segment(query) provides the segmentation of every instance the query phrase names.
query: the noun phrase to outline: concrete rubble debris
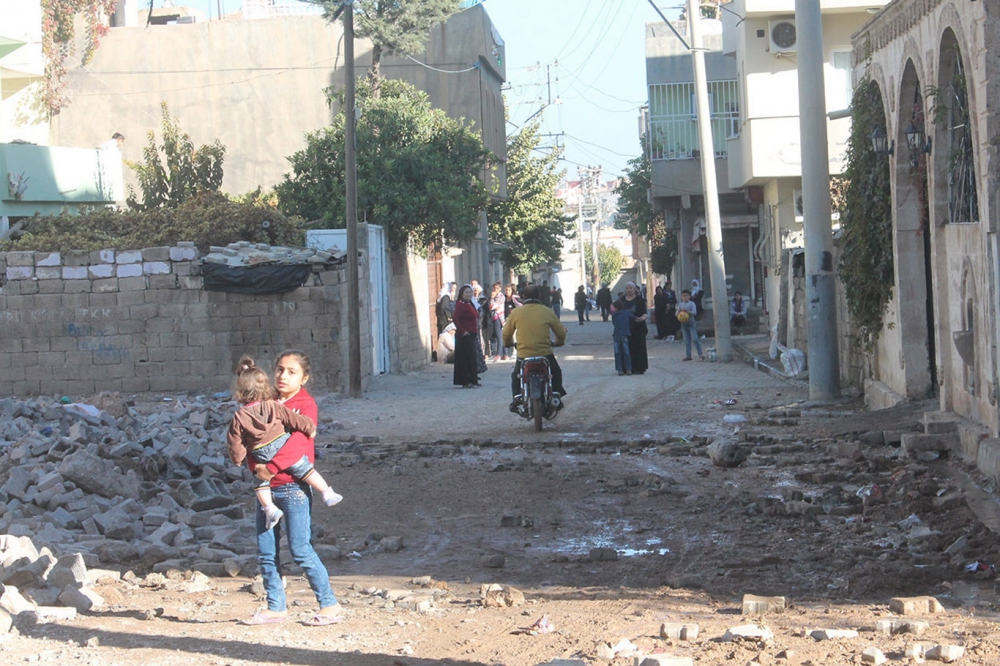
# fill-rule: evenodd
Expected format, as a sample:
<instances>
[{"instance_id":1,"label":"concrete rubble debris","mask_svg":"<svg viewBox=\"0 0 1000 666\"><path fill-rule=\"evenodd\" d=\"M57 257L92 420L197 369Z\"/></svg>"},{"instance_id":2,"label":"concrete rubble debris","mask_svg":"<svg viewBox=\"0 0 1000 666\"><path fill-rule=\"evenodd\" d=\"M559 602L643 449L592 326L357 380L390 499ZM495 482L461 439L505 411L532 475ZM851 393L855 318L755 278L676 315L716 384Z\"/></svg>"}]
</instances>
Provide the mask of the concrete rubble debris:
<instances>
[{"instance_id":1,"label":"concrete rubble debris","mask_svg":"<svg viewBox=\"0 0 1000 666\"><path fill-rule=\"evenodd\" d=\"M697 639L699 632L699 626L695 624L676 624L662 623L660 630L660 637L665 640L693 641Z\"/></svg>"},{"instance_id":2,"label":"concrete rubble debris","mask_svg":"<svg viewBox=\"0 0 1000 666\"><path fill-rule=\"evenodd\" d=\"M929 623L922 621L891 619L882 619L876 621L876 633L884 635L893 635L907 633L918 635L923 634L929 627Z\"/></svg>"},{"instance_id":3,"label":"concrete rubble debris","mask_svg":"<svg viewBox=\"0 0 1000 666\"><path fill-rule=\"evenodd\" d=\"M833 640L855 638L859 636L859 632L856 630L830 629L815 629L809 633L810 637L818 641Z\"/></svg>"},{"instance_id":4,"label":"concrete rubble debris","mask_svg":"<svg viewBox=\"0 0 1000 666\"><path fill-rule=\"evenodd\" d=\"M749 454L748 450L740 446L738 442L733 439L723 438L717 438L707 449L708 455L714 465L727 468L736 467L743 463L747 458Z\"/></svg>"},{"instance_id":5,"label":"concrete rubble debris","mask_svg":"<svg viewBox=\"0 0 1000 666\"><path fill-rule=\"evenodd\" d=\"M936 598L928 596L923 597L895 598L890 599L889 606L890 612L900 615L924 615L944 612L944 608Z\"/></svg>"},{"instance_id":6,"label":"concrete rubble debris","mask_svg":"<svg viewBox=\"0 0 1000 666\"><path fill-rule=\"evenodd\" d=\"M861 655L861 659L862 663L871 664L878 666L885 663L887 659L883 652L879 649L875 647L869 647L864 650Z\"/></svg>"},{"instance_id":7,"label":"concrete rubble debris","mask_svg":"<svg viewBox=\"0 0 1000 666\"><path fill-rule=\"evenodd\" d=\"M786 602L785 597L767 597L748 594L744 594L742 605L742 615L776 613L783 613L786 607Z\"/></svg>"},{"instance_id":8,"label":"concrete rubble debris","mask_svg":"<svg viewBox=\"0 0 1000 666\"><path fill-rule=\"evenodd\" d=\"M941 645L940 644L932 647L926 651L924 655L926 659L940 661L946 663L951 663L961 658L964 654L964 647L955 645Z\"/></svg>"},{"instance_id":9,"label":"concrete rubble debris","mask_svg":"<svg viewBox=\"0 0 1000 666\"><path fill-rule=\"evenodd\" d=\"M480 599L483 606L499 608L520 606L525 603L525 598L523 593L513 587L496 584L483 584L480 589Z\"/></svg>"},{"instance_id":10,"label":"concrete rubble debris","mask_svg":"<svg viewBox=\"0 0 1000 666\"><path fill-rule=\"evenodd\" d=\"M635 666L693 666L694 662L692 658L688 657L679 657L662 654L655 654L644 656L636 656L633 662Z\"/></svg>"},{"instance_id":11,"label":"concrete rubble debris","mask_svg":"<svg viewBox=\"0 0 1000 666\"><path fill-rule=\"evenodd\" d=\"M743 640L747 640L763 642L773 641L774 637L774 633L768 628L759 626L754 624L749 624L729 628L721 639L725 642L733 642Z\"/></svg>"}]
</instances>

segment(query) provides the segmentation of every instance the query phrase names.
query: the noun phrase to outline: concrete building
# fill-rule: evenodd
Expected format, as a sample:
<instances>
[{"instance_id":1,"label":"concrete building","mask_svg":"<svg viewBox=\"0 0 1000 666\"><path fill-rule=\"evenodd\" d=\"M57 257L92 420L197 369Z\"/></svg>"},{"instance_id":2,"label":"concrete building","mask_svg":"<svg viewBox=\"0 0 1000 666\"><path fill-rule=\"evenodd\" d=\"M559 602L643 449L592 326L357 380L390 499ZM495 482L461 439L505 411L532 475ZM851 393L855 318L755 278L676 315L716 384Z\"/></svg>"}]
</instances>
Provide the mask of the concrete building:
<instances>
[{"instance_id":1,"label":"concrete building","mask_svg":"<svg viewBox=\"0 0 1000 666\"><path fill-rule=\"evenodd\" d=\"M313 5L286 0L244 0L241 12L213 20L176 8L157 10L148 26L136 0L121 0L110 30L89 65L70 68L66 91L72 102L51 121L52 142L95 146L116 131L129 138L122 149L126 159L140 160L147 132L160 130L160 102L166 102L171 113L197 145L219 140L226 148L224 191L238 193L274 187L289 169L286 157L305 147L305 134L329 125L333 112L327 104L325 89L344 85L342 24L326 22ZM483 6L474 3L431 31L425 52L413 58L382 57L383 75L409 81L429 94L433 105L476 126L485 144L498 158L483 178L499 197L505 197L506 130L500 86L505 79L504 45ZM386 276L388 330L374 337L390 344L390 371L404 371L429 361L435 340L432 305L443 280L467 282L475 277L485 284L503 273L502 266L492 259L483 212L478 239L461 248L444 248L428 261L416 256L390 256ZM361 76L371 62L371 44L356 40L356 73Z\"/></svg>"},{"instance_id":2,"label":"concrete building","mask_svg":"<svg viewBox=\"0 0 1000 666\"><path fill-rule=\"evenodd\" d=\"M698 279L707 293L706 305L710 305L708 246L706 235L704 193L695 100L693 60L690 52L667 25L661 22L646 24L646 75L649 99L646 144L652 167L652 199L654 211L662 212L668 229L678 234L679 261L671 278L677 291L690 287L692 279ZM751 198L757 191L732 184L729 175L729 139L740 135L742 114L736 63L723 53L722 22L714 19L701 19L711 111L713 148L719 195L728 291L741 291L748 303L764 304L759 265L754 256L754 248L759 238L757 206ZM672 26L682 35L688 35L687 21L676 21Z\"/></svg>"},{"instance_id":3,"label":"concrete building","mask_svg":"<svg viewBox=\"0 0 1000 666\"><path fill-rule=\"evenodd\" d=\"M4 236L12 223L35 214L55 214L68 207L108 205L123 197L121 155L112 145L108 150L96 147L109 141L110 133L101 136L88 144L66 144L50 143L48 113L37 101L44 69L42 50L42 12L39 0L0 0L0 96L0 176L4 185L0 188L0 237Z\"/></svg>"},{"instance_id":4,"label":"concrete building","mask_svg":"<svg viewBox=\"0 0 1000 666\"><path fill-rule=\"evenodd\" d=\"M807 352L805 284L797 58L798 43L795 28L795 0L731 0L723 14L723 53L733 57L739 84L740 130L727 140L729 187L746 191L749 200L759 205L760 239L755 245L755 258L761 262L764 286L760 294L773 340ZM852 35L888 0L821 0L827 113L847 110L852 96ZM830 174L841 174L851 119L835 114L827 124Z\"/></svg>"},{"instance_id":5,"label":"concrete building","mask_svg":"<svg viewBox=\"0 0 1000 666\"><path fill-rule=\"evenodd\" d=\"M876 407L909 398L920 398L939 386L940 408L980 423L996 438L1000 425L998 410L998 268L997 263L1000 190L996 168L1000 111L1000 7L997 2L945 0L894 0L857 30L853 37L855 79L867 73L882 94L888 136L895 144L889 159L892 194L895 291L872 364L865 397Z\"/></svg>"}]
</instances>

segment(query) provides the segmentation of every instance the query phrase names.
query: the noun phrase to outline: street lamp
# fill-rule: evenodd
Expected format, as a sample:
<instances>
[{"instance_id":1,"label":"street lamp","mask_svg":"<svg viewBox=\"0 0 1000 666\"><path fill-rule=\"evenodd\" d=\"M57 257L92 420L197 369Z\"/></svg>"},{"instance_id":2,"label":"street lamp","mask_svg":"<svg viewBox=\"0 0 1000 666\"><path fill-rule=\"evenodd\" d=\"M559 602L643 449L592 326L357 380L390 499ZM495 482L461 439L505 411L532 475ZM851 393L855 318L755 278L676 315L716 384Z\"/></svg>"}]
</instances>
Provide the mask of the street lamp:
<instances>
[{"instance_id":1,"label":"street lamp","mask_svg":"<svg viewBox=\"0 0 1000 666\"><path fill-rule=\"evenodd\" d=\"M873 130L869 136L873 150L877 155L890 156L894 155L894 141L890 142L884 128L879 126Z\"/></svg>"},{"instance_id":2,"label":"street lamp","mask_svg":"<svg viewBox=\"0 0 1000 666\"><path fill-rule=\"evenodd\" d=\"M915 157L920 154L928 154L931 152L932 142L930 137L926 137L922 126L917 127L914 123L910 122L905 129L904 132L911 155Z\"/></svg>"}]
</instances>

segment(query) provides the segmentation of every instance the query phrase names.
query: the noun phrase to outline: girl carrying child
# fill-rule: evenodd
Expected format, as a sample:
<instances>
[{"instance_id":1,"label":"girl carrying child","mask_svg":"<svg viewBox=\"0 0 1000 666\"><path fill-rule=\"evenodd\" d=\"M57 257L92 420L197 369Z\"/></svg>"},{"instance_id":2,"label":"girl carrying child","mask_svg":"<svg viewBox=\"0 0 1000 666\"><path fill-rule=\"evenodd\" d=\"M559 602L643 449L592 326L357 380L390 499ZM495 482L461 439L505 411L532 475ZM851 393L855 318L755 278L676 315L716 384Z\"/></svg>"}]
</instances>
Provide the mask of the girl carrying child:
<instances>
[{"instance_id":1,"label":"girl carrying child","mask_svg":"<svg viewBox=\"0 0 1000 666\"><path fill-rule=\"evenodd\" d=\"M251 468L271 462L276 454L289 439L291 429L305 433L311 439L315 437L316 425L308 418L292 411L276 400L278 395L266 372L256 367L252 358L244 356L240 359L234 395L241 407L234 415L227 434L227 442L230 459L237 465L242 464L248 453L255 464ZM299 481L303 481L319 493L328 507L339 503L343 498L330 487L305 455L300 460L283 471ZM266 530L271 530L285 514L273 502L269 479L257 485L256 494L266 518Z\"/></svg>"}]
</instances>

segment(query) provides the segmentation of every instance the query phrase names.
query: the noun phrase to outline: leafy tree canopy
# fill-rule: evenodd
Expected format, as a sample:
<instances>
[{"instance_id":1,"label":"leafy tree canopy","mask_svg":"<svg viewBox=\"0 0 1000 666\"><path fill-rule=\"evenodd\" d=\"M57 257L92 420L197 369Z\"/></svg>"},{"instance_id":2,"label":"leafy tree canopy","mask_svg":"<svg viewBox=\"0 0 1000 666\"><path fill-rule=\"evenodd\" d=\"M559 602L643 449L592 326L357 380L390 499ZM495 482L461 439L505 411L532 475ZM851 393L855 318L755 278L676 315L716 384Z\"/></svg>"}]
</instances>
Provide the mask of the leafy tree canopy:
<instances>
[{"instance_id":1,"label":"leafy tree canopy","mask_svg":"<svg viewBox=\"0 0 1000 666\"><path fill-rule=\"evenodd\" d=\"M181 130L177 119L171 117L166 102L161 102L161 125L162 143L157 145L154 130L147 131L147 145L143 150L143 159L139 162L126 161L127 166L136 173L142 197L141 202L130 184L128 190L127 204L133 210L148 210L161 207L175 207L202 192L218 192L222 184L225 147L217 140L212 144L207 144L196 148L189 134Z\"/></svg>"},{"instance_id":2,"label":"leafy tree canopy","mask_svg":"<svg viewBox=\"0 0 1000 666\"><path fill-rule=\"evenodd\" d=\"M399 55L414 55L423 49L430 29L444 21L459 10L460 0L354 0L355 31L358 36L368 39L373 43L372 62L369 77L373 84L374 96L378 98L382 81L380 63L383 52ZM325 16L331 20L343 4L342 0L317 0L316 4L322 5L325 9Z\"/></svg>"},{"instance_id":3,"label":"leafy tree canopy","mask_svg":"<svg viewBox=\"0 0 1000 666\"><path fill-rule=\"evenodd\" d=\"M502 255L503 262L516 273L526 274L542 263L559 261L564 240L572 235L572 224L575 218L564 214L562 201L556 197L555 190L564 173L557 168L561 150L554 150L548 154L535 154L540 141L538 122L532 122L524 127L519 133L508 138L507 185L508 197L506 201L493 201L488 208L489 237L506 245Z\"/></svg>"},{"instance_id":4,"label":"leafy tree canopy","mask_svg":"<svg viewBox=\"0 0 1000 666\"><path fill-rule=\"evenodd\" d=\"M602 284L613 285L619 278L625 263L625 258L617 247L600 244L598 248L598 255L600 275L598 282ZM584 250L585 270L587 275L593 275L593 253L591 245L587 245Z\"/></svg>"},{"instance_id":5,"label":"leafy tree canopy","mask_svg":"<svg viewBox=\"0 0 1000 666\"><path fill-rule=\"evenodd\" d=\"M644 148L640 156L628 161L627 169L615 191L619 198L619 207L624 209L625 215L620 217L616 222L616 228L628 229L633 232L651 239L655 232L657 217L654 213L648 197L652 184L652 170L651 163Z\"/></svg>"},{"instance_id":6,"label":"leafy tree canopy","mask_svg":"<svg viewBox=\"0 0 1000 666\"><path fill-rule=\"evenodd\" d=\"M358 209L361 220L385 226L392 250L405 250L408 245L418 252L442 241L453 244L473 239L478 231L481 211L488 205L489 195L479 176L490 155L477 133L460 121L449 118L442 110L432 108L427 95L401 80L385 80L380 98L373 98L371 83L359 82L358 105L363 111L357 126ZM299 215L319 226L343 228L346 224L343 104L330 127L306 135L307 147L288 158L293 169L276 188L281 208L288 214Z\"/></svg>"}]
</instances>

